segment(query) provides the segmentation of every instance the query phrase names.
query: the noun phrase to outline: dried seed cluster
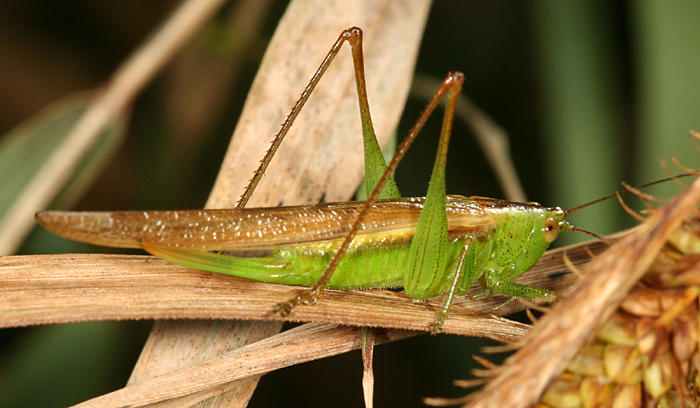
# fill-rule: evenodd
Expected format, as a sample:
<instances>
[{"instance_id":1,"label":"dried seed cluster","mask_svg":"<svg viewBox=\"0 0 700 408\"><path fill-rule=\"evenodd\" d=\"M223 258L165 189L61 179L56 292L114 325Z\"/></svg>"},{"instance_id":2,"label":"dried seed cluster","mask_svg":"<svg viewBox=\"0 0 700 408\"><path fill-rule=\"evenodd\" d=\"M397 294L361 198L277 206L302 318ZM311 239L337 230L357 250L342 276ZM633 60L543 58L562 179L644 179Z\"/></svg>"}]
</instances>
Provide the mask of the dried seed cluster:
<instances>
[{"instance_id":1,"label":"dried seed cluster","mask_svg":"<svg viewBox=\"0 0 700 408\"><path fill-rule=\"evenodd\" d=\"M581 349L564 374L548 388L537 407L697 407L700 402L699 306L700 280L700 230L697 215L682 225L666 246L642 281L627 296L616 313L605 324L597 334L593 343Z\"/></svg>"}]
</instances>

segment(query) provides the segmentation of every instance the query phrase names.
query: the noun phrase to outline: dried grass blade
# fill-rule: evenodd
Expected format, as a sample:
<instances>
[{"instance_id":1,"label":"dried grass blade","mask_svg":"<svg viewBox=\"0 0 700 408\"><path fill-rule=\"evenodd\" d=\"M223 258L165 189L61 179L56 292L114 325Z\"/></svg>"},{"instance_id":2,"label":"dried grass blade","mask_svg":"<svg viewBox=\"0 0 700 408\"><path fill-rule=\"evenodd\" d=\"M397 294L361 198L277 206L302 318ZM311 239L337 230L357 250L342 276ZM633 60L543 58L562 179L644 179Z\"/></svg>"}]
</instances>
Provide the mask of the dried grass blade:
<instances>
[{"instance_id":1,"label":"dried grass blade","mask_svg":"<svg viewBox=\"0 0 700 408\"><path fill-rule=\"evenodd\" d=\"M361 326L388 327L411 330L426 331L441 303L438 299L425 304L414 302L405 294L382 290L364 291L329 291L316 305L299 307L291 316L285 318L270 312L275 304L290 297L298 288L229 277L180 267L152 257L120 255L34 255L1 257L0 262L0 327L8 327L95 320L156 319L226 319L312 321ZM507 344L526 333L527 326L495 316L479 314L457 305L444 327L446 333L476 336L484 336ZM192 330L215 329L224 337L231 334L218 327L222 325L205 324ZM178 334L180 338L191 335L183 328Z\"/></svg>"},{"instance_id":2,"label":"dried grass blade","mask_svg":"<svg viewBox=\"0 0 700 408\"><path fill-rule=\"evenodd\" d=\"M86 408L125 406L141 406L180 396L186 396L205 391L217 386L291 365L299 361L309 361L361 348L360 328L342 327L321 323L301 326L224 354L214 359L208 360L130 385L121 389L74 406ZM396 331L386 331L378 334L376 341L382 343L412 335L408 332ZM355 341L347 342L348 337Z\"/></svg>"}]
</instances>

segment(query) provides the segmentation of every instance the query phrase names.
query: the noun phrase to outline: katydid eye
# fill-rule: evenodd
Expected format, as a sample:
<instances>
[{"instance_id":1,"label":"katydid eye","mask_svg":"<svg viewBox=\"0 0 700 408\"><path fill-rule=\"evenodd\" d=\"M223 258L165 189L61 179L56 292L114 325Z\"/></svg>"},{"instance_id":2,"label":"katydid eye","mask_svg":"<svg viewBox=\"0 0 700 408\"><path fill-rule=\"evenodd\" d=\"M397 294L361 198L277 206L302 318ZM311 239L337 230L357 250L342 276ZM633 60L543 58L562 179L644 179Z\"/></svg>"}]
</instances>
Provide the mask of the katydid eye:
<instances>
[{"instance_id":1,"label":"katydid eye","mask_svg":"<svg viewBox=\"0 0 700 408\"><path fill-rule=\"evenodd\" d=\"M559 227L558 223L555 219L550 217L546 220L542 229L543 235L545 240L549 243L553 242L558 236L559 232Z\"/></svg>"}]
</instances>

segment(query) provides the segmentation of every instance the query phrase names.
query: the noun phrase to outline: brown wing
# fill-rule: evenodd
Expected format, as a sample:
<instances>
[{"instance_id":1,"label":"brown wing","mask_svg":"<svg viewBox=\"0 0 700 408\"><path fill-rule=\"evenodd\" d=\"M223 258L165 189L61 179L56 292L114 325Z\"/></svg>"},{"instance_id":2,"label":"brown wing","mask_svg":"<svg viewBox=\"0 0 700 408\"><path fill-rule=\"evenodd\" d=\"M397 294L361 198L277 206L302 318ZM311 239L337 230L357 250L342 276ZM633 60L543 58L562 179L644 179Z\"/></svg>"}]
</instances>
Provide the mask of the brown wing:
<instances>
[{"instance_id":1,"label":"brown wing","mask_svg":"<svg viewBox=\"0 0 700 408\"><path fill-rule=\"evenodd\" d=\"M139 248L143 243L166 247L196 249L209 251L266 249L281 246L337 240L343 238L353 223L363 202L349 202L302 206L269 208L160 211L72 212L49 211L37 213L37 220L46 228L66 238L106 246ZM407 240L412 237L423 203L423 198L406 198L397 200L387 200L376 203L368 214L358 233L358 238L384 240ZM487 232L493 223L492 217L487 215L477 202L469 200L473 205L465 205L463 198L457 206L452 198L448 203L447 211L450 228L462 234L470 231Z\"/></svg>"}]
</instances>

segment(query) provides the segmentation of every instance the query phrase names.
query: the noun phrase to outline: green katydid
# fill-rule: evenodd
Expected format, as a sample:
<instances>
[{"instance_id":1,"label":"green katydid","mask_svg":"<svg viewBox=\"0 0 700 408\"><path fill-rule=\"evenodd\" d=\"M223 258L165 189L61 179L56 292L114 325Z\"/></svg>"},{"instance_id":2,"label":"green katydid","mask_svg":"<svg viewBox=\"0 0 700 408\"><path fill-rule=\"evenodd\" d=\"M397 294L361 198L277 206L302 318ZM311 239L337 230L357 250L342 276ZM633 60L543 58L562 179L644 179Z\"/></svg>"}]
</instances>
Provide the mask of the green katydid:
<instances>
[{"instance_id":1,"label":"green katydid","mask_svg":"<svg viewBox=\"0 0 700 408\"><path fill-rule=\"evenodd\" d=\"M275 310L287 315L299 303L314 303L324 288L344 289L402 287L414 299L426 299L447 293L446 300L431 329L438 332L455 295L464 295L477 280L486 291L515 297L555 299L549 290L521 285L514 281L533 265L560 232L574 229L563 219L568 213L560 208L477 197L447 196L445 182L447 151L455 108L463 82L462 73L449 73L389 163L385 162L373 130L365 84L361 29L354 27L342 32L288 116L235 209L221 210L83 212L46 211L37 214L38 221L46 228L64 237L106 246L142 248L154 255L188 267L269 282L312 287L290 301L276 306ZM344 42L351 44L363 132L368 199L364 201L274 208L243 208L247 202L289 128ZM397 165L443 96L446 104L438 150L426 198L401 198L392 177Z\"/></svg>"}]
</instances>

